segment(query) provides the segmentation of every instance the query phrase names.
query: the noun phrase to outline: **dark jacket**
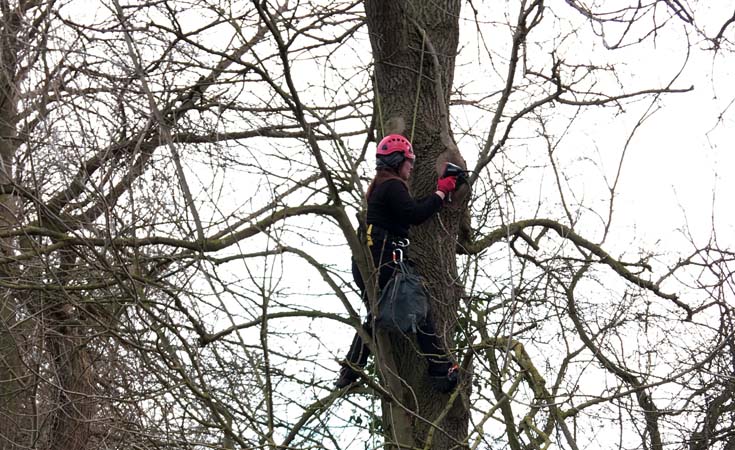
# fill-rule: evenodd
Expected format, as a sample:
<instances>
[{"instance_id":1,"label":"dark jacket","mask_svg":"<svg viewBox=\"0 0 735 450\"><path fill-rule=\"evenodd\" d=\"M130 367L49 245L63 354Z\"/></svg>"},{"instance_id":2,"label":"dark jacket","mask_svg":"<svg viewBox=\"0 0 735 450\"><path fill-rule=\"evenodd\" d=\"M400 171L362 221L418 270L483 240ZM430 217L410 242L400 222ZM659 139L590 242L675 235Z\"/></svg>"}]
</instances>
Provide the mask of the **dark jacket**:
<instances>
[{"instance_id":1,"label":"dark jacket","mask_svg":"<svg viewBox=\"0 0 735 450\"><path fill-rule=\"evenodd\" d=\"M366 222L387 231L389 235L404 238L408 237L409 225L418 225L427 220L442 208L442 200L437 194L432 194L424 198L418 199L412 198L405 183L398 179L389 179L374 187L368 200Z\"/></svg>"}]
</instances>

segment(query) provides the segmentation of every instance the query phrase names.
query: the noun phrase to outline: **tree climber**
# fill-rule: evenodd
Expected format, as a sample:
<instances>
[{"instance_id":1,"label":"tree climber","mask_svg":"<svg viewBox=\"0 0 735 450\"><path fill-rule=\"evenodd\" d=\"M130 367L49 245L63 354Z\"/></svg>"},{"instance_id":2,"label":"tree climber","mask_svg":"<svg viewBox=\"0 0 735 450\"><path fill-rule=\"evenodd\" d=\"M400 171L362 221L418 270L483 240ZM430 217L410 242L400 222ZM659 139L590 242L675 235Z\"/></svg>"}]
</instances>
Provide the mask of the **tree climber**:
<instances>
[{"instance_id":1,"label":"tree climber","mask_svg":"<svg viewBox=\"0 0 735 450\"><path fill-rule=\"evenodd\" d=\"M412 146L408 139L399 134L391 134L383 138L378 144L376 154L376 174L367 191L367 229L365 235L375 266L378 270L378 287L382 290L393 274L395 267L392 260L393 251L400 247L406 257L409 230L410 226L421 224L430 218L442 208L445 198L456 188L457 176L439 178L436 192L424 198L415 199L410 195L407 182L412 172L415 158ZM429 375L438 389L445 392L453 390L458 381L458 366L450 360L434 329L433 320L429 317L417 330L417 342L420 350L427 358ZM341 389L359 379L358 369L365 367L370 351L356 332L334 386ZM353 258L352 267L353 277L362 294L363 301L367 306L366 285ZM362 328L372 336L372 318L369 312Z\"/></svg>"}]
</instances>

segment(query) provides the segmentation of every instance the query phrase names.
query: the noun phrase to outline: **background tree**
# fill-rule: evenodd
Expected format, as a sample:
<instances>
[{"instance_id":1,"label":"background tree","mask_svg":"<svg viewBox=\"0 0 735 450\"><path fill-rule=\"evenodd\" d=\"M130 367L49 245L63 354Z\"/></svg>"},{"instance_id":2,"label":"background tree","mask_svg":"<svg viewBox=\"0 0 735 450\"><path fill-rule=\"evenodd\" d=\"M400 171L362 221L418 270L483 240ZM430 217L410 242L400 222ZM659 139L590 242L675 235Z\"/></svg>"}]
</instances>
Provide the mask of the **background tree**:
<instances>
[{"instance_id":1,"label":"background tree","mask_svg":"<svg viewBox=\"0 0 735 450\"><path fill-rule=\"evenodd\" d=\"M133 2L20 1L3 2L1 100L3 292L0 344L0 432L4 448L329 448L398 446L428 448L582 448L586 447L725 448L732 446L732 246L715 217L705 238L683 220L676 250L642 249L616 213L625 207L625 178L647 124L666 111L668 95L687 92L702 49L718 64L731 49L731 12L712 14L712 5L659 0L610 9L573 2L522 1L480 9L475 3L361 2ZM348 269L350 255L371 271L355 231L371 169L374 141L386 132L403 132L415 142L418 158L411 187L416 196L432 191L442 162L449 160L472 168L472 189L464 188L436 220L414 230L412 252L429 285L442 336L463 366L463 384L451 395L438 394L426 381L424 362L407 339L379 334L373 343L377 356L364 385L342 393L331 388L344 342L361 323ZM661 57L656 71L639 71L634 58L655 59L650 44L684 43L673 66ZM727 130L730 110L725 100L716 130Z\"/></svg>"}]
</instances>

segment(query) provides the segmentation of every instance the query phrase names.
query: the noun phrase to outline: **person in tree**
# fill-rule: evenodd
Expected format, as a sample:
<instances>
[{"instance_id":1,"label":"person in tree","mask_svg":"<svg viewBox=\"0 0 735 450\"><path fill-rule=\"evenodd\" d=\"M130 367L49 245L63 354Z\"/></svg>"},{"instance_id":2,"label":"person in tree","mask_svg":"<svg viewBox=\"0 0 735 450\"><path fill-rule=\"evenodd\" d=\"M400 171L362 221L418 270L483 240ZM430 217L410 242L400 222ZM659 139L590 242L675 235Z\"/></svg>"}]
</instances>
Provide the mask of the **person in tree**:
<instances>
[{"instance_id":1,"label":"person in tree","mask_svg":"<svg viewBox=\"0 0 735 450\"><path fill-rule=\"evenodd\" d=\"M383 289L394 273L393 252L399 247L406 258L409 229L411 225L418 225L429 219L441 209L447 196L456 188L457 177L453 176L440 178L435 192L427 197L415 199L410 195L407 182L411 175L415 159L412 145L407 138L398 134L392 134L384 137L378 144L376 154L376 174L367 191L367 211L365 236L378 272L378 288ZM417 330L417 342L420 350L427 358L429 375L439 390L450 392L458 383L458 366L449 359L429 317ZM359 370L366 366L370 351L356 332L334 386L342 389L359 379ZM353 258L352 269L354 280L361 292L363 301L367 306L366 285ZM368 334L372 335L372 319L369 313L363 327Z\"/></svg>"}]
</instances>

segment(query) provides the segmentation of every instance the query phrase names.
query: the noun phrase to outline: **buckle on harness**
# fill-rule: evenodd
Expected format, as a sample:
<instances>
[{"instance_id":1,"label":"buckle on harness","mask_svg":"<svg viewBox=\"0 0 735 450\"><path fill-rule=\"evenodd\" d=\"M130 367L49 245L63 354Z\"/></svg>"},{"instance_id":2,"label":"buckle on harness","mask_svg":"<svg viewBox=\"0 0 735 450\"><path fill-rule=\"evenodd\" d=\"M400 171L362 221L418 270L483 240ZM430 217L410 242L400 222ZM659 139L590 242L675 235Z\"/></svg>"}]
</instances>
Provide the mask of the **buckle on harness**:
<instances>
[{"instance_id":1,"label":"buckle on harness","mask_svg":"<svg viewBox=\"0 0 735 450\"><path fill-rule=\"evenodd\" d=\"M394 247L405 248L409 246L411 241L407 238L402 238L395 241L390 242Z\"/></svg>"}]
</instances>

